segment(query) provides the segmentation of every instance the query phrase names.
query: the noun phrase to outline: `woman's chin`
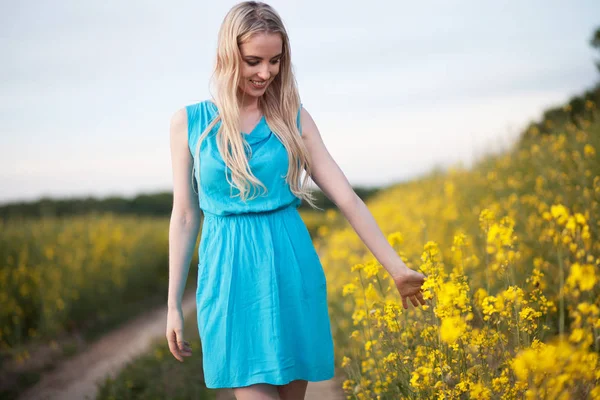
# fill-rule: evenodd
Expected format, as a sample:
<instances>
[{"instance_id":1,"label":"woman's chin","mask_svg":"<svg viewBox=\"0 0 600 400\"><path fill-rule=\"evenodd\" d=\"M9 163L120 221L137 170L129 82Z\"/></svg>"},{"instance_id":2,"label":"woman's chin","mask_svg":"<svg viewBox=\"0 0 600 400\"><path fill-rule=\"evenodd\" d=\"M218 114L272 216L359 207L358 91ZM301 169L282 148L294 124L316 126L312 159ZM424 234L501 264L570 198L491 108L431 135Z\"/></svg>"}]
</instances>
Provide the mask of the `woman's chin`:
<instances>
[{"instance_id":1,"label":"woman's chin","mask_svg":"<svg viewBox=\"0 0 600 400\"><path fill-rule=\"evenodd\" d=\"M251 84L242 89L244 90L243 91L246 96L259 97L265 94L266 90L267 89L269 85L268 84L263 88L256 88L251 85Z\"/></svg>"},{"instance_id":2,"label":"woman's chin","mask_svg":"<svg viewBox=\"0 0 600 400\"><path fill-rule=\"evenodd\" d=\"M250 92L256 94L254 95L259 95L263 94L268 86L269 85L265 85L265 87L261 88L257 88L253 86L250 84L249 92L250 90Z\"/></svg>"},{"instance_id":3,"label":"woman's chin","mask_svg":"<svg viewBox=\"0 0 600 400\"><path fill-rule=\"evenodd\" d=\"M253 89L249 89L251 90L246 90L244 91L246 95L247 96L258 97L263 96L266 90L264 89L259 90Z\"/></svg>"}]
</instances>

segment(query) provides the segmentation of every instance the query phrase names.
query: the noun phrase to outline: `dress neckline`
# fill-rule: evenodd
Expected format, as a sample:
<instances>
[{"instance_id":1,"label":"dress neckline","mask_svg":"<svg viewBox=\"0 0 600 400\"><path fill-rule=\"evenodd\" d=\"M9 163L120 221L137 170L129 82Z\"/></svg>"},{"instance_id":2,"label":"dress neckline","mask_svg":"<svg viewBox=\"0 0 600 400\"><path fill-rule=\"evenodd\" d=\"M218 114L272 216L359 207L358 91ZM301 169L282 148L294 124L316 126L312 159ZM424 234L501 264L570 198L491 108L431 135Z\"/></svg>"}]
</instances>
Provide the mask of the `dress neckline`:
<instances>
[{"instance_id":1,"label":"dress neckline","mask_svg":"<svg viewBox=\"0 0 600 400\"><path fill-rule=\"evenodd\" d=\"M265 116L263 113L261 117L259 120L251 131L247 133L245 132L239 132L246 137L253 135L260 127L263 123L264 122L266 122ZM218 109L216 105L212 100L208 100L208 101L212 106L217 113L218 113Z\"/></svg>"},{"instance_id":2,"label":"dress neckline","mask_svg":"<svg viewBox=\"0 0 600 400\"><path fill-rule=\"evenodd\" d=\"M249 136L247 135L252 135L260 126L263 122L265 118L264 114L263 114L260 119L254 127L249 133L241 132L244 135Z\"/></svg>"},{"instance_id":3,"label":"dress neckline","mask_svg":"<svg viewBox=\"0 0 600 400\"><path fill-rule=\"evenodd\" d=\"M246 133L240 132L242 139L247 143L252 146L259 146L267 142L272 135L271 129L266 121L264 113L260 120L250 133ZM210 100L206 100L210 103L210 106L215 113L218 113L218 109L215 103ZM220 120L219 124L222 122Z\"/></svg>"}]
</instances>

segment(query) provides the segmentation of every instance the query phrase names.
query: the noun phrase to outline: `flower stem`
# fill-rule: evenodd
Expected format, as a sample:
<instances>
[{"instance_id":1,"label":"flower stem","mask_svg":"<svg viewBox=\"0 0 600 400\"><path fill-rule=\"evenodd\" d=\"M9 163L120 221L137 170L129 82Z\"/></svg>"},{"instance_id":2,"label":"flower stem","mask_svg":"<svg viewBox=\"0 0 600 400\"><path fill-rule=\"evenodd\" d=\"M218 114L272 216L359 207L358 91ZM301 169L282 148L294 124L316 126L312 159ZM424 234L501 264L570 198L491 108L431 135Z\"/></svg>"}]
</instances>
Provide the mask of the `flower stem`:
<instances>
[{"instance_id":1,"label":"flower stem","mask_svg":"<svg viewBox=\"0 0 600 400\"><path fill-rule=\"evenodd\" d=\"M559 293L559 299L560 303L559 310L559 336L561 343L563 339L564 327L565 323L564 294L563 287L564 289L564 268L562 254L562 248L559 244L558 251L559 275L560 282Z\"/></svg>"}]
</instances>

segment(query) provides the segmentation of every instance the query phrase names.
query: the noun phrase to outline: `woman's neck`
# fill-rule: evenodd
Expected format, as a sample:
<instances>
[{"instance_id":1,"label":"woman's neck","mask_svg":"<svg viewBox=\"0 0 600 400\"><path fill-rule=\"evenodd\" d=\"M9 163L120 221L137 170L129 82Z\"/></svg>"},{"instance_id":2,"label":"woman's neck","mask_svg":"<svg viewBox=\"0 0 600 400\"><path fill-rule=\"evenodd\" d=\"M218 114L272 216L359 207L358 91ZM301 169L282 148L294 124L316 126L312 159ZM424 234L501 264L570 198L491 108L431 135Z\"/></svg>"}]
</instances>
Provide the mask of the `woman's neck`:
<instances>
[{"instance_id":1,"label":"woman's neck","mask_svg":"<svg viewBox=\"0 0 600 400\"><path fill-rule=\"evenodd\" d=\"M250 96L239 93L237 94L241 97L239 97L239 106L241 110L247 112L251 112L256 110L259 109L258 103L258 97Z\"/></svg>"}]
</instances>

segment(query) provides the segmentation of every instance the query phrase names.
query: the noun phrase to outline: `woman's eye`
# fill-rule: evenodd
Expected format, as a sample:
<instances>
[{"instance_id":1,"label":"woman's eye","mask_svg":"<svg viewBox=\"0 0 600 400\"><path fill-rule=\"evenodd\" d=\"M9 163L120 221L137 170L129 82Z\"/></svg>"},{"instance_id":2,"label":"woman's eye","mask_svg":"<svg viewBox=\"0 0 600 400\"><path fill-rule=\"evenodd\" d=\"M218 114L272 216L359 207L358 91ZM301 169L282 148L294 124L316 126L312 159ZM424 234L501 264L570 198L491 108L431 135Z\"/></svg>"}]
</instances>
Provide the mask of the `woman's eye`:
<instances>
[{"instance_id":1,"label":"woman's eye","mask_svg":"<svg viewBox=\"0 0 600 400\"><path fill-rule=\"evenodd\" d=\"M254 62L246 61L249 66L255 66L259 64L259 62ZM278 59L270 62L273 64L276 64L280 62L280 59Z\"/></svg>"}]
</instances>

